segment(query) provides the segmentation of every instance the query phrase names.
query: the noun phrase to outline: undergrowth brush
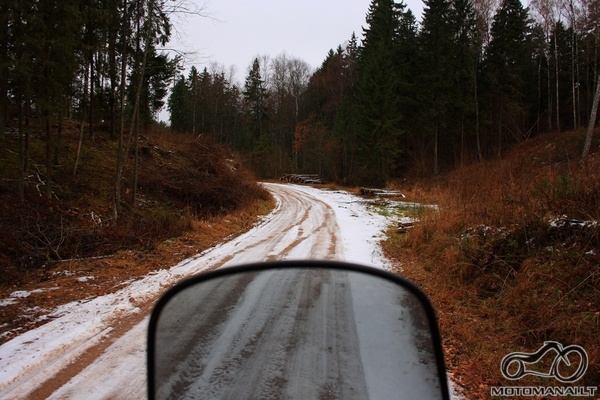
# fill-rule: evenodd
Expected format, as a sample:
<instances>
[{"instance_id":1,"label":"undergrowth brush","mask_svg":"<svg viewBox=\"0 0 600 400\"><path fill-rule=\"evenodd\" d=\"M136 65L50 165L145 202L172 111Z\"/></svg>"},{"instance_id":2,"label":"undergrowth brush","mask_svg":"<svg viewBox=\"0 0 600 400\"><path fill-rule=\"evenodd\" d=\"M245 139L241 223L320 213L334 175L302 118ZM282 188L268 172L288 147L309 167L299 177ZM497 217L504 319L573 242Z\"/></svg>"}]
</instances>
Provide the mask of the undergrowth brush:
<instances>
[{"instance_id":1,"label":"undergrowth brush","mask_svg":"<svg viewBox=\"0 0 600 400\"><path fill-rule=\"evenodd\" d=\"M579 131L535 138L514 149L502 159L467 166L431 181L415 185L411 195L425 193L436 201L438 208L425 208L418 224L406 234L391 232L385 251L403 262L402 273L425 288L438 310L450 366L465 389L468 398L490 398L490 386L561 385L558 381L534 377L510 382L500 373L500 362L506 354L517 351L534 352L549 340L582 346L589 355L588 372L575 386L597 386L600 381L600 175L600 154L596 153L585 161L578 161L577 156L583 136Z\"/></svg>"},{"instance_id":2,"label":"undergrowth brush","mask_svg":"<svg viewBox=\"0 0 600 400\"><path fill-rule=\"evenodd\" d=\"M163 134L150 132L140 137L138 182L135 203L133 199L133 163L134 153L131 147L124 165L120 208L117 221L114 217L117 142L103 133L97 133L95 139L84 140L76 171L75 164L79 134L75 124L66 124L60 143L52 143L51 198L47 197L46 144L44 138L32 128L22 198L18 191L18 168L19 142L16 132L9 131L0 151L0 265L2 272L0 284L12 285L39 275L41 271L51 269L55 263L73 259L107 256L123 249L153 251L162 240L179 236L197 226L197 222L255 206L256 201L262 202L269 199L268 193L256 183L253 175L239 163L236 156L208 138L196 138L189 135Z\"/></svg>"}]
</instances>

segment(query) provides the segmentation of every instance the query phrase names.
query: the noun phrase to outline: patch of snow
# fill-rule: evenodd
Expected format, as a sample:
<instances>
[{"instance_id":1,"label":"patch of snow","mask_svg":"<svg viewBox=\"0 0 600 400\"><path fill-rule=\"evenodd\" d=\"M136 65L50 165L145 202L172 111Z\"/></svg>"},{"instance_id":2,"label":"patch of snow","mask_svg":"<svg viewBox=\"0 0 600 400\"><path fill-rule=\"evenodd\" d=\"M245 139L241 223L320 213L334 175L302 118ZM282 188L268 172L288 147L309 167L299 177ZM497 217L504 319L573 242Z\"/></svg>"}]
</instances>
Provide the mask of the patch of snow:
<instances>
[{"instance_id":1,"label":"patch of snow","mask_svg":"<svg viewBox=\"0 0 600 400\"><path fill-rule=\"evenodd\" d=\"M66 270L62 270L64 271L56 271L51 274L54 275L63 275L67 277L69 277L75 275L76 273L72 271Z\"/></svg>"},{"instance_id":2,"label":"patch of snow","mask_svg":"<svg viewBox=\"0 0 600 400\"><path fill-rule=\"evenodd\" d=\"M50 288L44 288L32 290L31 292L27 291L16 291L12 292L8 298L4 299L0 299L0 307L2 307L14 304L23 299L29 297L33 293L42 293L47 291L56 290L59 288L57 287L52 287Z\"/></svg>"},{"instance_id":3,"label":"patch of snow","mask_svg":"<svg viewBox=\"0 0 600 400\"><path fill-rule=\"evenodd\" d=\"M10 297L13 298L18 299L22 299L30 296L31 294L31 292L25 291L15 291L10 294Z\"/></svg>"},{"instance_id":4,"label":"patch of snow","mask_svg":"<svg viewBox=\"0 0 600 400\"><path fill-rule=\"evenodd\" d=\"M14 304L18 301L17 300L16 298L7 298L5 299L1 299L0 302L0 307L3 307Z\"/></svg>"},{"instance_id":5,"label":"patch of snow","mask_svg":"<svg viewBox=\"0 0 600 400\"><path fill-rule=\"evenodd\" d=\"M578 226L584 228L594 228L599 226L599 221L591 220L581 220L569 218L567 215L563 215L549 221L549 226L557 228L568 226Z\"/></svg>"}]
</instances>

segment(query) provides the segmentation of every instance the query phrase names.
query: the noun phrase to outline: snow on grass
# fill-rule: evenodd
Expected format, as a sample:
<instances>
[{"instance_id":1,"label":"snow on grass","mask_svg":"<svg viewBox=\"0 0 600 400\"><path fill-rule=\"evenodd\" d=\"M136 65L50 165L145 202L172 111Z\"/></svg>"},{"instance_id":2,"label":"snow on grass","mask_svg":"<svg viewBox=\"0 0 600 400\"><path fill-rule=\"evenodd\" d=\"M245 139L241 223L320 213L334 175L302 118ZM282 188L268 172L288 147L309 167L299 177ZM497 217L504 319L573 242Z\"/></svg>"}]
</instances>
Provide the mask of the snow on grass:
<instances>
[{"instance_id":1,"label":"snow on grass","mask_svg":"<svg viewBox=\"0 0 600 400\"><path fill-rule=\"evenodd\" d=\"M9 297L4 299L0 299L0 307L11 305L16 303L20 300L24 299L28 297L33 293L41 293L54 290L58 290L58 287L50 287L52 288L36 289L30 292L28 291L20 291L22 290L12 292Z\"/></svg>"}]
</instances>

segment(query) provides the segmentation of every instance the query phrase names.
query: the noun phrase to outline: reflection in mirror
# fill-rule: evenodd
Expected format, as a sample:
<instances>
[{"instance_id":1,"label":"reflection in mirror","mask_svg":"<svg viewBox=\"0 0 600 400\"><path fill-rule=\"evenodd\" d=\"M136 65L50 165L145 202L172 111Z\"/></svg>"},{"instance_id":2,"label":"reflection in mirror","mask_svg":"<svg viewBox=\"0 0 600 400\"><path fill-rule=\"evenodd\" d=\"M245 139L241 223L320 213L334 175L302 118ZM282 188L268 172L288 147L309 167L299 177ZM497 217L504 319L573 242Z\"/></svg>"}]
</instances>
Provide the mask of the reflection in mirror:
<instances>
[{"instance_id":1,"label":"reflection in mirror","mask_svg":"<svg viewBox=\"0 0 600 400\"><path fill-rule=\"evenodd\" d=\"M158 306L151 324L149 371L151 398L164 399L213 399L217 398L288 399L434 399L447 398L446 378L439 358L440 350L432 333L432 316L414 293L397 282L363 272L338 269L285 267L259 269L220 276L189 285Z\"/></svg>"}]
</instances>

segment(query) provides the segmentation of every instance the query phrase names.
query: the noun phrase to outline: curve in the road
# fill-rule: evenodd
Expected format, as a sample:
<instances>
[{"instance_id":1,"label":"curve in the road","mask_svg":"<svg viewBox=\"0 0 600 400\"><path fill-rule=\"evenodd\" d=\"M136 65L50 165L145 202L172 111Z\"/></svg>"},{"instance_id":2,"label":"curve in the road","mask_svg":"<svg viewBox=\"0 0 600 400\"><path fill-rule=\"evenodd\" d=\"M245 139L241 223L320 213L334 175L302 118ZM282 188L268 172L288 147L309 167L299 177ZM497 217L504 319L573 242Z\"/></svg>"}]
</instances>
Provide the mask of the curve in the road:
<instances>
[{"instance_id":1,"label":"curve in the road","mask_svg":"<svg viewBox=\"0 0 600 400\"><path fill-rule=\"evenodd\" d=\"M47 366L42 365L1 391L11 398L49 399L100 398L139 398L145 391L145 345L148 307L141 307L143 312L107 322L106 330L112 331L101 343L93 344L82 350L79 359L59 369L49 370ZM343 250L339 238L340 233L334 211L330 205L306 192L287 185L264 184L276 200L276 208L263 223L244 235L204 253L189 261L194 266L185 273L196 273L221 267L259 261L283 259L343 259ZM32 388L32 382L27 382L32 375L37 375L36 387ZM148 300L148 305L153 304L156 298ZM61 358L61 353L54 358ZM178 279L184 276L175 275Z\"/></svg>"}]
</instances>

